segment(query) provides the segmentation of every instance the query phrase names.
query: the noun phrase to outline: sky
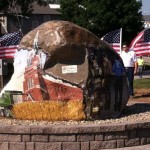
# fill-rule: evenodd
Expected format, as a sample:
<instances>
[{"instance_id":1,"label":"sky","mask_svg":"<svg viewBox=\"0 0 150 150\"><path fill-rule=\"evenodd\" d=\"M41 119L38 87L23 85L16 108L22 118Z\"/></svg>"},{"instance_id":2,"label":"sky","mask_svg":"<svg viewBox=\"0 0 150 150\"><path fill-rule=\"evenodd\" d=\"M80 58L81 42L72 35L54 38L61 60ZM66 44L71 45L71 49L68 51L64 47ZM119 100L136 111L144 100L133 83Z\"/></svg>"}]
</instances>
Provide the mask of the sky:
<instances>
[{"instance_id":1,"label":"sky","mask_svg":"<svg viewBox=\"0 0 150 150\"><path fill-rule=\"evenodd\" d=\"M142 14L145 15L150 15L150 0L142 0L142 5L143 3L142 10Z\"/></svg>"}]
</instances>

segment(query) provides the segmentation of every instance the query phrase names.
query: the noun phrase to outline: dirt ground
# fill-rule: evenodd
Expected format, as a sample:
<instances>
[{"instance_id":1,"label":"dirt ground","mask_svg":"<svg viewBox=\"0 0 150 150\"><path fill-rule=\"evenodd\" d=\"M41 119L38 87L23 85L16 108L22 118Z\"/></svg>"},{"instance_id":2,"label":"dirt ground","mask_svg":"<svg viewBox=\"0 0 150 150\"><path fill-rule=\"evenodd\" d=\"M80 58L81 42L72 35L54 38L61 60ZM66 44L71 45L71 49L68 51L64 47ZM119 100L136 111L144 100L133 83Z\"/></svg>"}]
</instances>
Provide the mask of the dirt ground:
<instances>
[{"instance_id":1,"label":"dirt ground","mask_svg":"<svg viewBox=\"0 0 150 150\"><path fill-rule=\"evenodd\" d=\"M150 89L135 89L135 95L132 99L131 97L128 102L129 104L134 103L150 103Z\"/></svg>"}]
</instances>

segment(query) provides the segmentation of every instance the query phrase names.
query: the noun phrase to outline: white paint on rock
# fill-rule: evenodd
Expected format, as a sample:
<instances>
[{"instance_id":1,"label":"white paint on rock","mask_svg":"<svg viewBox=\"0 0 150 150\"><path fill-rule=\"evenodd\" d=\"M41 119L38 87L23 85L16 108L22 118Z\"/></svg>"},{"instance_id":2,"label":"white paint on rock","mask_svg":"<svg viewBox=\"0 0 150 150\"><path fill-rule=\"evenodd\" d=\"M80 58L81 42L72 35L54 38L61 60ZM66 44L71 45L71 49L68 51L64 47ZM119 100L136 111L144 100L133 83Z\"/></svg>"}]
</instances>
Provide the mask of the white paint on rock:
<instances>
[{"instance_id":1,"label":"white paint on rock","mask_svg":"<svg viewBox=\"0 0 150 150\"><path fill-rule=\"evenodd\" d=\"M22 50L22 49L18 51L15 53L14 60L14 64L13 62L14 68L14 72L10 80L7 84L3 89L0 94L1 96L5 91L9 90L7 91L23 91L23 84L24 76L25 68L27 65L27 58L29 51L27 50Z\"/></svg>"},{"instance_id":2,"label":"white paint on rock","mask_svg":"<svg viewBox=\"0 0 150 150\"><path fill-rule=\"evenodd\" d=\"M33 49L30 51L23 49L20 50L15 53L14 60L14 64L13 62L14 68L14 72L10 80L7 84L3 89L0 94L1 97L2 95L5 91L22 91L23 93L23 86L24 76L25 68L29 65L31 65L32 59L33 59L35 54L35 50ZM43 68L46 60L46 54L43 52L41 50L39 55L40 57L40 67Z\"/></svg>"}]
</instances>

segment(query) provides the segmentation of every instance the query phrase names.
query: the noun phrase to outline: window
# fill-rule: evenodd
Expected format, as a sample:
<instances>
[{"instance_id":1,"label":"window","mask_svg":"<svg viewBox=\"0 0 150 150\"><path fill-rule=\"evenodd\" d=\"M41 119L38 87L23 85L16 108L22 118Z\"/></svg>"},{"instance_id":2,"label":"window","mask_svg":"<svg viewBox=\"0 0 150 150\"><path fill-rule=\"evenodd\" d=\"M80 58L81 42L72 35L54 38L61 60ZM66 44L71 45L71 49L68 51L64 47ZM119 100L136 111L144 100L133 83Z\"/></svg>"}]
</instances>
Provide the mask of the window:
<instances>
[{"instance_id":1,"label":"window","mask_svg":"<svg viewBox=\"0 0 150 150\"><path fill-rule=\"evenodd\" d=\"M0 22L2 26L6 26L7 22L7 17L3 16L0 17Z\"/></svg>"},{"instance_id":2,"label":"window","mask_svg":"<svg viewBox=\"0 0 150 150\"><path fill-rule=\"evenodd\" d=\"M29 78L27 81L28 90L34 87L34 83L32 78Z\"/></svg>"},{"instance_id":3,"label":"window","mask_svg":"<svg viewBox=\"0 0 150 150\"><path fill-rule=\"evenodd\" d=\"M10 32L14 32L18 30L18 29L15 23L11 23L10 26Z\"/></svg>"}]
</instances>

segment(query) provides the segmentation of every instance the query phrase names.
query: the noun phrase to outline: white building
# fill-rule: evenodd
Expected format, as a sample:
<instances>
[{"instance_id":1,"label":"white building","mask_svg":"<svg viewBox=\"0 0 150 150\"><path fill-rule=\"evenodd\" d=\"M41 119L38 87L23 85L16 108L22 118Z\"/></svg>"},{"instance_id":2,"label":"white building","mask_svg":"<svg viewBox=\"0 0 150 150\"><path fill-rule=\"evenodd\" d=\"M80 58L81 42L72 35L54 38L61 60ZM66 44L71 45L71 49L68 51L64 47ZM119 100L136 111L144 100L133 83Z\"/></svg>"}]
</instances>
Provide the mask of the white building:
<instances>
[{"instance_id":1,"label":"white building","mask_svg":"<svg viewBox=\"0 0 150 150\"><path fill-rule=\"evenodd\" d=\"M144 28L150 28L150 15L143 15L144 21Z\"/></svg>"}]
</instances>

